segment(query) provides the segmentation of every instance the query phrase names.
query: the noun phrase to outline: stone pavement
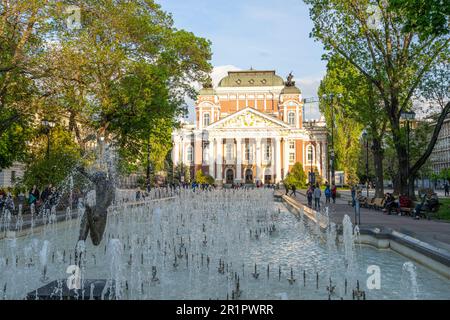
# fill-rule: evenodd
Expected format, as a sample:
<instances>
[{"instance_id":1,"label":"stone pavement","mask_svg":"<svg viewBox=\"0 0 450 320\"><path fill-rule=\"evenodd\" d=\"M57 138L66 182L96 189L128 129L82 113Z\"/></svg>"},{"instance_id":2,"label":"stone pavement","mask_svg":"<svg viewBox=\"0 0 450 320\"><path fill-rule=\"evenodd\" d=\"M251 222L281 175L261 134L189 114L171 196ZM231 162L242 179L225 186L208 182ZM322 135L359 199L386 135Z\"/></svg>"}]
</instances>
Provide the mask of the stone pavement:
<instances>
[{"instance_id":1,"label":"stone pavement","mask_svg":"<svg viewBox=\"0 0 450 320\"><path fill-rule=\"evenodd\" d=\"M440 248L450 251L450 223L436 220L423 220L425 219L416 220L411 217L394 215L388 215L378 210L361 208L361 226L372 227L382 227L394 230L410 236ZM329 214L331 221L337 224L341 224L345 214L349 215L354 223L355 215L354 208L348 204L349 197L336 198L336 204L326 204L329 208ZM307 205L307 200L304 191L300 191L295 198L300 203ZM322 195L322 208L325 207L325 199Z\"/></svg>"}]
</instances>

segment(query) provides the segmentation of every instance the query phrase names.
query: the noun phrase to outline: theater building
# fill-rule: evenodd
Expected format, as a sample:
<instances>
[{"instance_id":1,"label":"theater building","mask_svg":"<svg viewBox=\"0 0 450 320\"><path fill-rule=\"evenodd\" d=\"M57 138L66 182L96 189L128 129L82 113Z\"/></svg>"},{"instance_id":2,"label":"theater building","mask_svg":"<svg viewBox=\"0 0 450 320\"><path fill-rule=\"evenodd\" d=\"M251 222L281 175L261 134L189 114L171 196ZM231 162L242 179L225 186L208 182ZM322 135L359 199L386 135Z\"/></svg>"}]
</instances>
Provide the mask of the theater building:
<instances>
[{"instance_id":1,"label":"theater building","mask_svg":"<svg viewBox=\"0 0 450 320\"><path fill-rule=\"evenodd\" d=\"M304 103L300 89L296 87L291 74L285 81L273 71L247 70L249 71L231 71L221 80L215 89L209 84L200 91L195 106L196 124L185 124L179 129L173 132L173 142L172 159L175 166L182 164L190 167L191 178L199 169L213 177L217 184L248 183L276 183L281 181L296 162L302 163L305 172L315 172L326 178L328 170L327 161L327 133L324 121L304 122L303 107Z\"/></svg>"}]
</instances>

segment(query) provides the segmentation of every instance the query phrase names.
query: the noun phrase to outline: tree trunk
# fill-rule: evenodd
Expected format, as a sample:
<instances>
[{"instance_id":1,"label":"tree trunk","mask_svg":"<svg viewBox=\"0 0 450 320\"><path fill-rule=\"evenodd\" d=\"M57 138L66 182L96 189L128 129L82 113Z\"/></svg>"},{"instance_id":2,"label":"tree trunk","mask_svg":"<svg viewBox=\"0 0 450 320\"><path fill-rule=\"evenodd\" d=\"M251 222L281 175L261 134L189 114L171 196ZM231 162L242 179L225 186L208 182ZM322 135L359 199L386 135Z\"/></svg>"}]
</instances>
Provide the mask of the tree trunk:
<instances>
[{"instance_id":1,"label":"tree trunk","mask_svg":"<svg viewBox=\"0 0 450 320\"><path fill-rule=\"evenodd\" d=\"M416 200L415 191L415 180L414 176L411 176L411 178L408 184L409 197L413 200Z\"/></svg>"},{"instance_id":2,"label":"tree trunk","mask_svg":"<svg viewBox=\"0 0 450 320\"><path fill-rule=\"evenodd\" d=\"M378 139L373 139L372 150L374 163L375 173L375 180L376 184L375 189L375 197L381 197L381 199L384 195L384 188L383 181L384 183L383 168L383 159L384 157L383 150L381 146L381 141Z\"/></svg>"},{"instance_id":3,"label":"tree trunk","mask_svg":"<svg viewBox=\"0 0 450 320\"><path fill-rule=\"evenodd\" d=\"M397 177L398 176L397 182L394 186L394 194L400 195L408 193L408 174L409 168L406 141L405 137L403 137L400 129L400 125L399 116L394 112L390 117L392 136L396 152L398 167ZM395 100L391 102L390 110L398 110L398 102Z\"/></svg>"}]
</instances>

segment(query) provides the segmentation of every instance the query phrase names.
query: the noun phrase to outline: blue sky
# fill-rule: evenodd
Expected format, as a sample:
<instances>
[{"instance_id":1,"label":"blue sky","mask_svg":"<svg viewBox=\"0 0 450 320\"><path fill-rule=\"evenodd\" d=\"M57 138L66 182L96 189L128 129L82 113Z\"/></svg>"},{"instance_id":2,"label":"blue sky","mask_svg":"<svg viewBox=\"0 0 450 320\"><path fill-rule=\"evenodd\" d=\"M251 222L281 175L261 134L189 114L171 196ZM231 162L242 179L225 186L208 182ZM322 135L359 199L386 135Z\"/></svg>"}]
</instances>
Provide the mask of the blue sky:
<instances>
[{"instance_id":1,"label":"blue sky","mask_svg":"<svg viewBox=\"0 0 450 320\"><path fill-rule=\"evenodd\" d=\"M191 31L198 36L204 37L212 41L212 49L213 53L212 64L216 67L213 78L220 78L227 70L240 69L274 69L280 76L285 77L289 72L293 72L297 85L302 91L304 97L312 97L317 95L316 91L319 83L325 72L326 63L320 59L323 53L321 44L308 37L312 26L307 7L302 0L207 0L157 0L165 11L172 13L176 28Z\"/></svg>"}]
</instances>

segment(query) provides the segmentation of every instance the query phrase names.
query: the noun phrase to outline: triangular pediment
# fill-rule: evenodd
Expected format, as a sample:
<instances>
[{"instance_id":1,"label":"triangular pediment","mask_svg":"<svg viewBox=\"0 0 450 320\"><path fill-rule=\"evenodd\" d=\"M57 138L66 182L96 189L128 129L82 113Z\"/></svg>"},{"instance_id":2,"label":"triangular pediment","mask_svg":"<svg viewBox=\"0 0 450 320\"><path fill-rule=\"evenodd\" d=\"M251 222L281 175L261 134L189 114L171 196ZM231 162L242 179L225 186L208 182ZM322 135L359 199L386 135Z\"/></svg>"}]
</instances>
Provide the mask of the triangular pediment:
<instances>
[{"instance_id":1,"label":"triangular pediment","mask_svg":"<svg viewBox=\"0 0 450 320\"><path fill-rule=\"evenodd\" d=\"M285 129L291 128L287 124L280 120L271 116L265 114L259 111L252 108L247 107L224 118L214 123L207 127L207 129L242 129L249 128L249 129L256 128L254 129L262 128Z\"/></svg>"}]
</instances>

